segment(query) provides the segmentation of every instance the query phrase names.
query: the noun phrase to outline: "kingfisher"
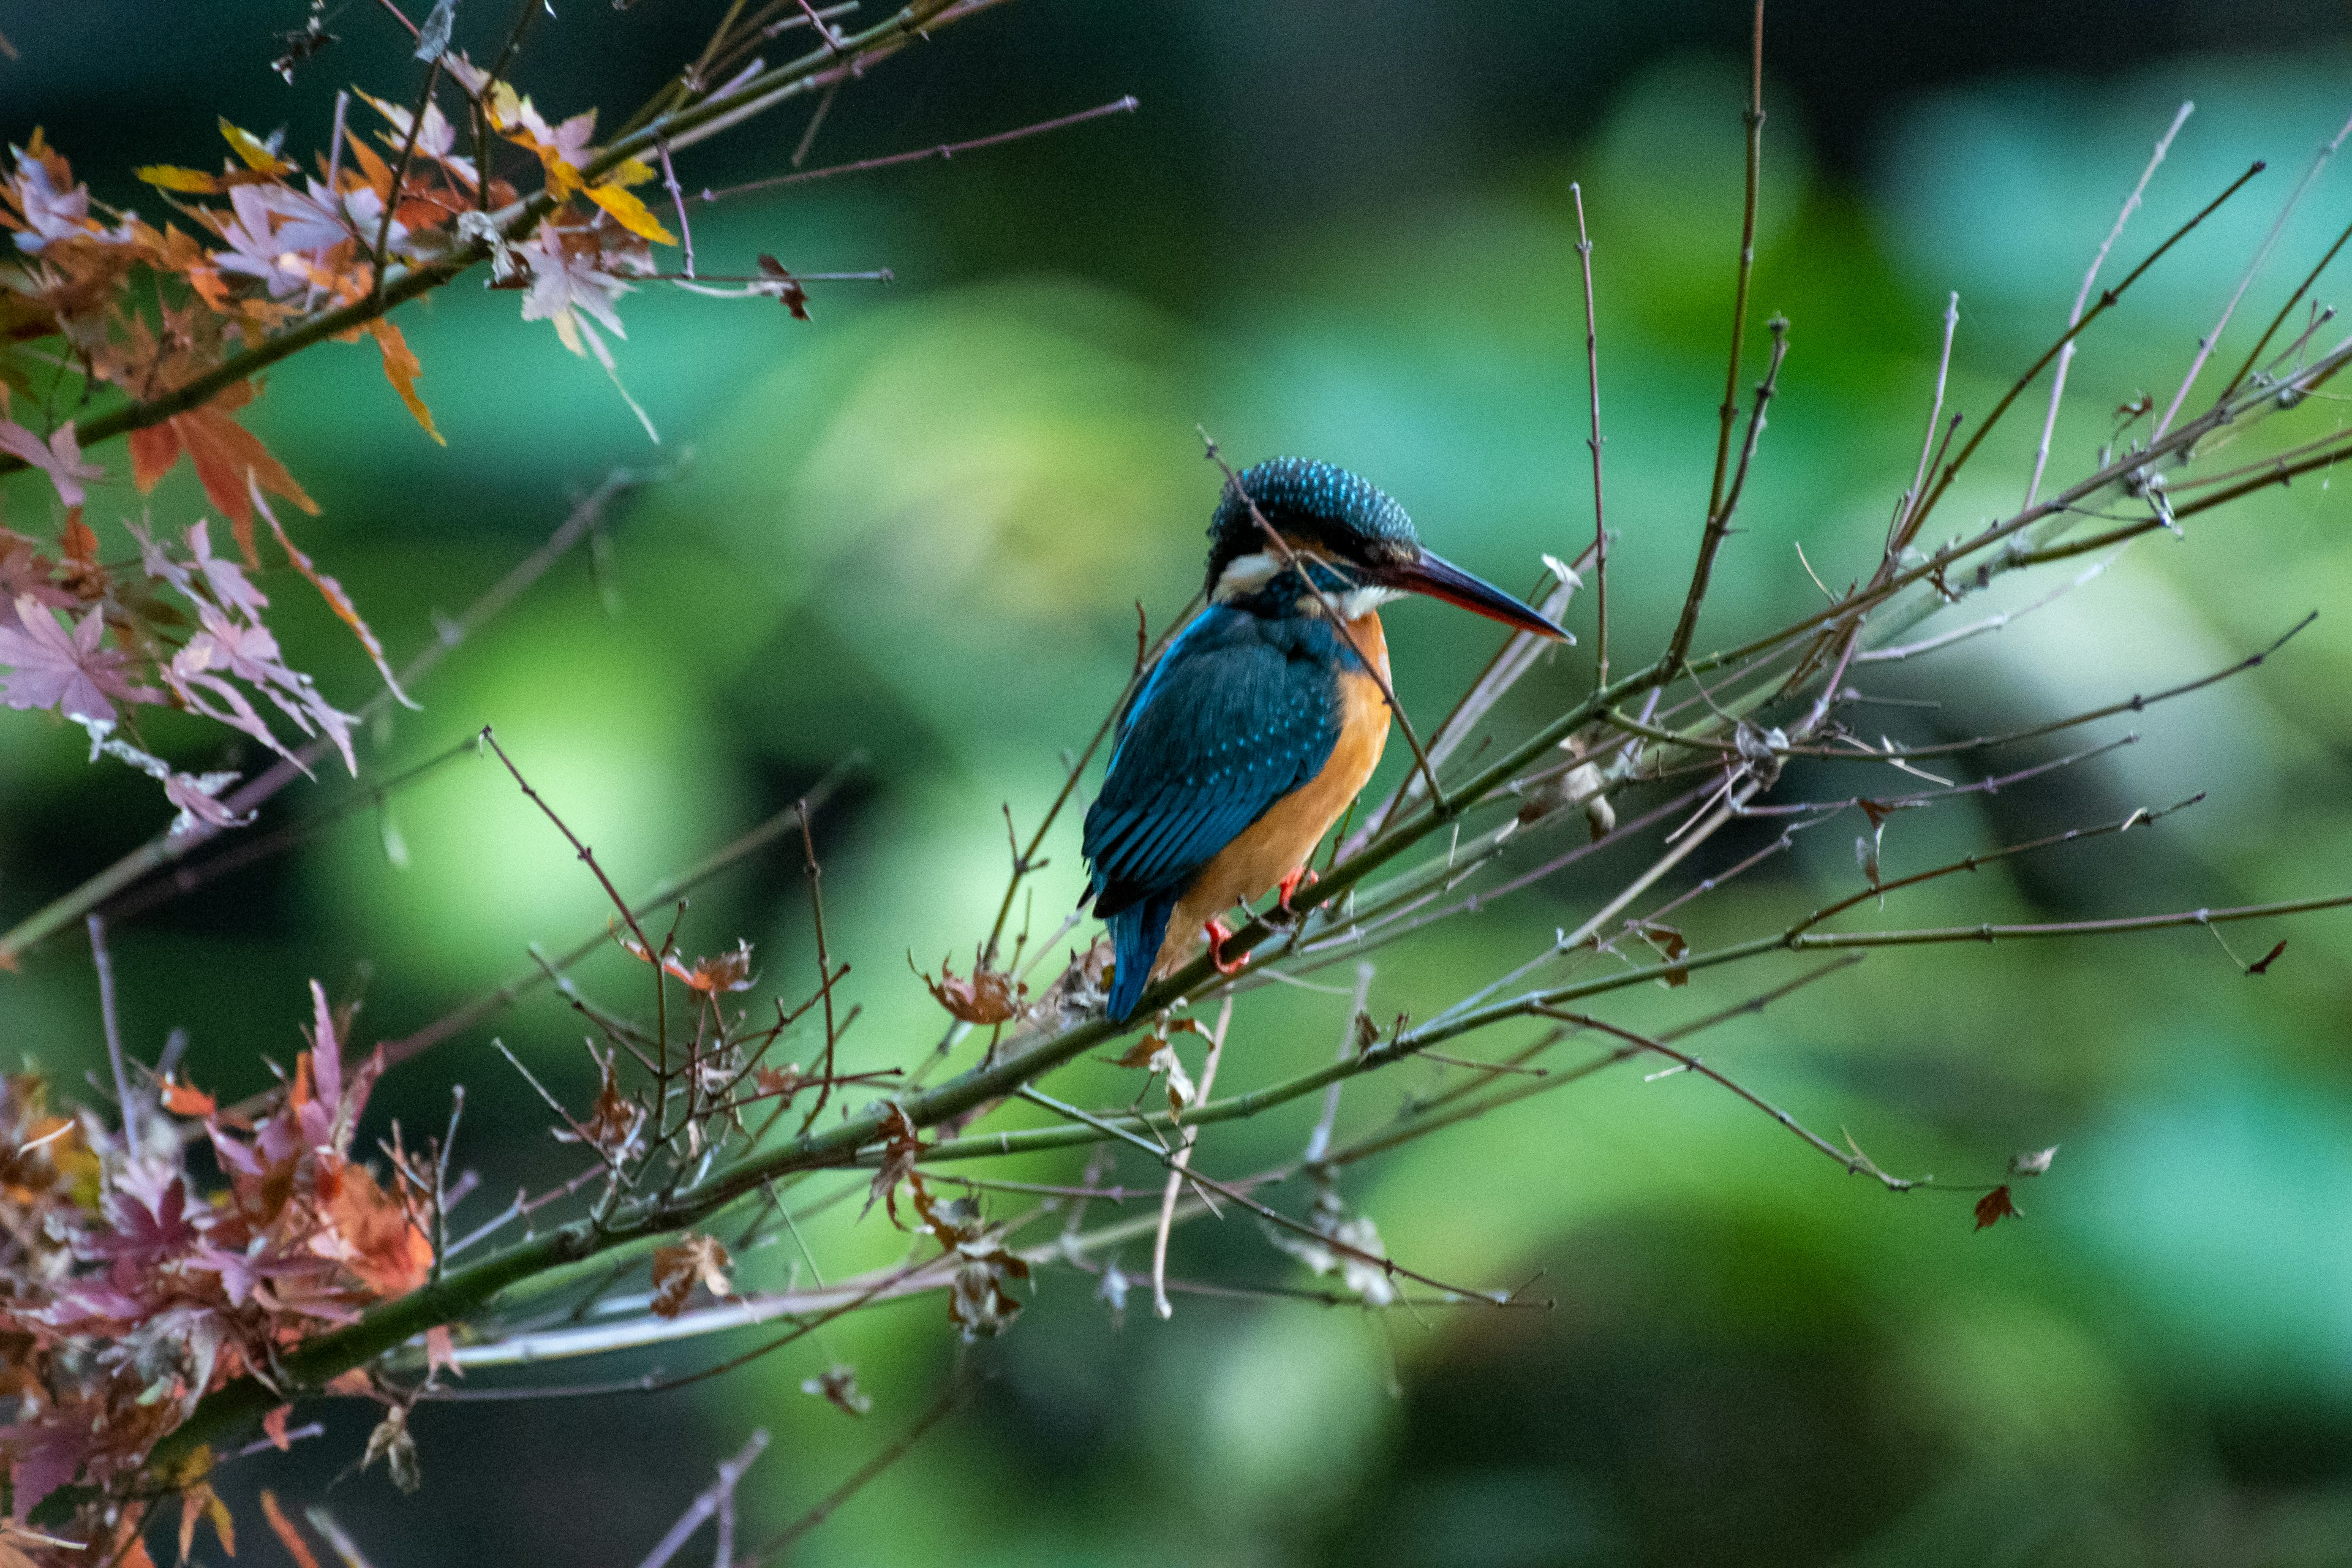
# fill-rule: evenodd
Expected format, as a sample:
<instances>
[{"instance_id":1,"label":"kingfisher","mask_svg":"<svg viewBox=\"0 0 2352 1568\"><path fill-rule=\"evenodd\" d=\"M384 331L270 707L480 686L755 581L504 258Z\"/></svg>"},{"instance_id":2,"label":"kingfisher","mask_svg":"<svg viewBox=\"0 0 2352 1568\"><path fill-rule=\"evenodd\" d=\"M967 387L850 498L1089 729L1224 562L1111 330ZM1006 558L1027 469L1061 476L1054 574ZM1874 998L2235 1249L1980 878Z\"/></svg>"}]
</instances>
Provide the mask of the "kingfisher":
<instances>
[{"instance_id":1,"label":"kingfisher","mask_svg":"<svg viewBox=\"0 0 2352 1568\"><path fill-rule=\"evenodd\" d=\"M1536 609L1423 549L1403 507L1362 478L1325 461L1277 457L1243 471L1229 481L1210 522L1205 609L1175 636L1121 714L1103 787L1086 816L1083 842L1095 914L1108 922L1117 959L1106 1008L1113 1022L1129 1018L1150 981L1183 966L1205 941L1221 973L1235 973L1244 961L1225 959L1223 913L1278 888L1286 913L1313 851L1376 770L1390 731L1390 668L1379 606L1409 593L1425 594L1537 636L1570 642L1570 634Z\"/></svg>"}]
</instances>

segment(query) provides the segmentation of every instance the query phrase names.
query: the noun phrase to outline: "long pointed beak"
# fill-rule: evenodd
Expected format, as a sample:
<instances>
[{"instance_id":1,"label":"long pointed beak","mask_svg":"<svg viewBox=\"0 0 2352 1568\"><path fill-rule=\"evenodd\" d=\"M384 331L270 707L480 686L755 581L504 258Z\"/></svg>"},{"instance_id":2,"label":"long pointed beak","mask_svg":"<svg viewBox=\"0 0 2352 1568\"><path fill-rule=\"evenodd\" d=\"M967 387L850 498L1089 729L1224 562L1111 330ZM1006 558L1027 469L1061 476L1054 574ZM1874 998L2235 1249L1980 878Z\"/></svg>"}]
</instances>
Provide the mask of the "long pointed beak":
<instances>
[{"instance_id":1,"label":"long pointed beak","mask_svg":"<svg viewBox=\"0 0 2352 1568\"><path fill-rule=\"evenodd\" d=\"M1423 549L1414 561L1390 569L1381 576L1384 585L1435 597L1516 628L1547 637L1571 643L1575 640L1569 632L1524 602Z\"/></svg>"}]
</instances>

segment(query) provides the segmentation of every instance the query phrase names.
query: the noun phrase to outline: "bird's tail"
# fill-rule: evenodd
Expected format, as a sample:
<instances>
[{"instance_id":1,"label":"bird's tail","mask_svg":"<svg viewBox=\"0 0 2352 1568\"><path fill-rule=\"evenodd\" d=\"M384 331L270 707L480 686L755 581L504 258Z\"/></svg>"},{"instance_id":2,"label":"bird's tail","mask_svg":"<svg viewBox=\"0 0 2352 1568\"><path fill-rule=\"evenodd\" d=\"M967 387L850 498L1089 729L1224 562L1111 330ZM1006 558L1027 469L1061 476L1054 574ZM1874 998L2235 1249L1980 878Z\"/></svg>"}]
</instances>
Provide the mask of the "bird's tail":
<instances>
[{"instance_id":1,"label":"bird's tail","mask_svg":"<svg viewBox=\"0 0 2352 1568\"><path fill-rule=\"evenodd\" d=\"M1106 1011L1112 1022L1124 1022L1132 1014L1146 986L1178 900L1177 893L1148 896L1112 915L1108 921L1114 944L1116 964Z\"/></svg>"}]
</instances>

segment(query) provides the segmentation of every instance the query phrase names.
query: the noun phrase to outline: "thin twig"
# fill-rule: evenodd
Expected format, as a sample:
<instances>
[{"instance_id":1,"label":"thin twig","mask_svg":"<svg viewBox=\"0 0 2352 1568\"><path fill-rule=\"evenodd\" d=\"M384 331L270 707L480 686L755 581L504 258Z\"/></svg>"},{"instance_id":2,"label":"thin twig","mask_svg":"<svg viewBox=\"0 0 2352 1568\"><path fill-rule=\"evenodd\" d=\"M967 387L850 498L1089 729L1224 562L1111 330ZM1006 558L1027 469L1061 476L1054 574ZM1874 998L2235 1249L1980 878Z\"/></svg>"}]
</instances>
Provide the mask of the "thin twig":
<instances>
[{"instance_id":1,"label":"thin twig","mask_svg":"<svg viewBox=\"0 0 2352 1568\"><path fill-rule=\"evenodd\" d=\"M1958 316L1957 290L1950 292L1944 318L1944 332L1931 405L1915 479L1904 498L1889 531L1885 558L1897 558L1911 538L1910 514L1923 498L1926 481L1936 451L1937 433L1940 426Z\"/></svg>"},{"instance_id":2,"label":"thin twig","mask_svg":"<svg viewBox=\"0 0 2352 1568\"><path fill-rule=\"evenodd\" d=\"M873 1480L899 1460L938 1425L955 1412L969 1395L973 1386L971 1379L959 1376L932 1406L896 1439L801 1518L764 1543L742 1563L741 1568L758 1568L782 1556L804 1536L816 1529Z\"/></svg>"},{"instance_id":3,"label":"thin twig","mask_svg":"<svg viewBox=\"0 0 2352 1568\"><path fill-rule=\"evenodd\" d=\"M2069 316L2069 328L2080 321L2103 263L2139 204L2151 179L2166 157L2172 142L2195 108L2193 101L2184 100L2165 133L2160 137L2148 162L2086 271ZM2024 500L2027 507L2033 506L2046 466L2054 427L2076 345L2069 341L2063 349L2054 373L2050 400Z\"/></svg>"},{"instance_id":4,"label":"thin twig","mask_svg":"<svg viewBox=\"0 0 2352 1568\"><path fill-rule=\"evenodd\" d=\"M693 279L697 273L694 244L684 195L677 178L669 150L666 143L657 142L656 145L667 189L672 198L680 230L683 270L687 279Z\"/></svg>"},{"instance_id":5,"label":"thin twig","mask_svg":"<svg viewBox=\"0 0 2352 1568\"><path fill-rule=\"evenodd\" d=\"M791 173L713 190L707 188L692 199L705 204L756 192L867 172L932 159L950 159L959 154L1011 142L1112 115L1135 111L1139 108L1139 99L1129 95L1087 110L979 138L864 159L843 164Z\"/></svg>"},{"instance_id":6,"label":"thin twig","mask_svg":"<svg viewBox=\"0 0 2352 1568\"><path fill-rule=\"evenodd\" d=\"M103 916L94 910L88 915L86 922L99 988L101 1021L123 1126L126 1155L135 1162L141 1149L137 1113L117 1011L114 979Z\"/></svg>"},{"instance_id":7,"label":"thin twig","mask_svg":"<svg viewBox=\"0 0 2352 1568\"><path fill-rule=\"evenodd\" d=\"M1761 100L1765 0L1756 0L1753 15L1749 100L1744 115L1747 137L1743 216L1736 273L1732 330L1722 403L1719 408L1719 430L1708 504L1708 530L1713 533L1724 507L1724 494L1739 388L1739 375L1753 265L1760 173L1761 137L1766 118Z\"/></svg>"},{"instance_id":8,"label":"thin twig","mask_svg":"<svg viewBox=\"0 0 2352 1568\"><path fill-rule=\"evenodd\" d=\"M765 1428L757 1428L738 1453L718 1465L715 1483L699 1494L641 1563L640 1568L665 1568L705 1521L724 1510L730 1520L732 1500L738 1481L768 1446L769 1435ZM714 1559L718 1568L736 1568L729 1543L721 1542Z\"/></svg>"},{"instance_id":9,"label":"thin twig","mask_svg":"<svg viewBox=\"0 0 2352 1568\"><path fill-rule=\"evenodd\" d=\"M376 262L372 291L376 299L382 301L391 262L389 247L391 233L402 197L402 192L442 68L441 57L436 55L429 61L425 85L411 118L411 122L399 161L394 167L373 251Z\"/></svg>"},{"instance_id":10,"label":"thin twig","mask_svg":"<svg viewBox=\"0 0 2352 1568\"><path fill-rule=\"evenodd\" d=\"M1166 1258L1168 1243L1177 1205L1199 1134L1198 1125L1184 1126L1179 1146L1171 1159L1169 1173L1161 1195L1159 1227L1154 1237L1151 1276L1155 1313L1163 1321L1173 1315L1167 1293ZM1234 998L1229 993L1223 1000L1210 1042L1197 1091L1201 1100L1206 1100L1212 1091L1231 1022Z\"/></svg>"},{"instance_id":11,"label":"thin twig","mask_svg":"<svg viewBox=\"0 0 2352 1568\"><path fill-rule=\"evenodd\" d=\"M1602 435L1597 356L1597 331L1591 258L1592 246L1588 234L1580 183L1571 182L1570 189L1577 215L1579 238L1576 247L1580 258L1585 312L1591 425L1590 447L1594 505L1594 537L1593 543L1596 626L1595 636L1595 688L1605 688L1609 682L1609 626L1607 588L1607 537L1603 514Z\"/></svg>"},{"instance_id":12,"label":"thin twig","mask_svg":"<svg viewBox=\"0 0 2352 1568\"><path fill-rule=\"evenodd\" d=\"M2272 226L2247 266L2221 316L2210 331L2200 339L2198 350L2173 398L2153 427L2153 436L2161 437L2170 426L2242 298L2261 270L2293 212L2323 170L2352 132L2352 119L2348 119L2332 139L2319 147L2303 177L2287 197ZM2224 397L2231 388L2224 388Z\"/></svg>"}]
</instances>

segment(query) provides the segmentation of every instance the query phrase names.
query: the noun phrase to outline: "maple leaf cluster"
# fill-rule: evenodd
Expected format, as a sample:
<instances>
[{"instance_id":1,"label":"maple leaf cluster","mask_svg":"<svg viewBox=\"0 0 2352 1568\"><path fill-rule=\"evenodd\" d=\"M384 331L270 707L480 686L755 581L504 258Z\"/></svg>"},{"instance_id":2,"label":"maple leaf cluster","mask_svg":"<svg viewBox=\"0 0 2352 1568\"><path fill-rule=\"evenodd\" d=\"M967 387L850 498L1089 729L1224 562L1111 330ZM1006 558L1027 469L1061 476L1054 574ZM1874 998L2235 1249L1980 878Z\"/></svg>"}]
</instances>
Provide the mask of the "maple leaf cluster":
<instances>
[{"instance_id":1,"label":"maple leaf cluster","mask_svg":"<svg viewBox=\"0 0 2352 1568\"><path fill-rule=\"evenodd\" d=\"M299 550L270 509L269 497L314 515L318 505L239 416L260 389L226 366L333 310L362 307L340 341L373 340L391 386L427 436L443 440L416 386L423 366L382 304L387 269L427 268L468 247L488 247L495 286L523 290L522 318L550 321L567 348L615 374L605 335L625 335L614 304L653 266L649 245L677 243L631 188L654 175L636 159L588 178L594 111L551 122L510 87L453 53L442 62L492 133L533 155L548 209L528 226L512 222L519 192L457 151L457 128L429 99L421 112L359 94L383 122L372 138L349 128L307 174L277 144L222 121L229 153L218 172L159 163L135 171L184 221L154 223L100 202L37 130L0 174L0 451L47 476L60 514L53 543L0 525L0 705L53 711L87 728L94 747L156 777L179 812L174 831L239 821L218 799L234 776L183 773L153 756L130 710L152 705L201 714L289 756L272 717L306 737L325 737L351 766L350 716L323 699L311 679L288 668L259 614L269 602L250 579L264 567L263 522L285 558L352 630L396 697L405 700L351 597ZM83 450L77 424L50 411L78 377L81 404L110 413L110 395L154 409L128 433L128 479L144 496L186 458L209 505L225 520L235 557L214 557L206 520L151 536L135 526L139 566L105 559L84 510L110 471ZM200 381L194 405L153 416Z\"/></svg>"},{"instance_id":2,"label":"maple leaf cluster","mask_svg":"<svg viewBox=\"0 0 2352 1568\"><path fill-rule=\"evenodd\" d=\"M207 1394L246 1373L267 1372L283 1352L425 1282L435 1258L425 1223L431 1195L402 1164L383 1181L352 1154L357 1123L383 1063L380 1051L355 1064L345 1061L341 1019L314 982L310 1043L268 1113L249 1121L185 1084L165 1079L141 1093L127 1131L110 1131L92 1114L54 1115L37 1077L0 1079L0 1374L16 1416L0 1429L10 1520L70 1515L57 1531L85 1542L114 1539L137 1510L131 1485L152 1447ZM207 1517L227 1544L233 1526L204 1479L208 1455L175 1477L188 1532ZM183 1153L198 1137L207 1142L226 1185L203 1193ZM114 1562L146 1563L132 1528Z\"/></svg>"}]
</instances>

